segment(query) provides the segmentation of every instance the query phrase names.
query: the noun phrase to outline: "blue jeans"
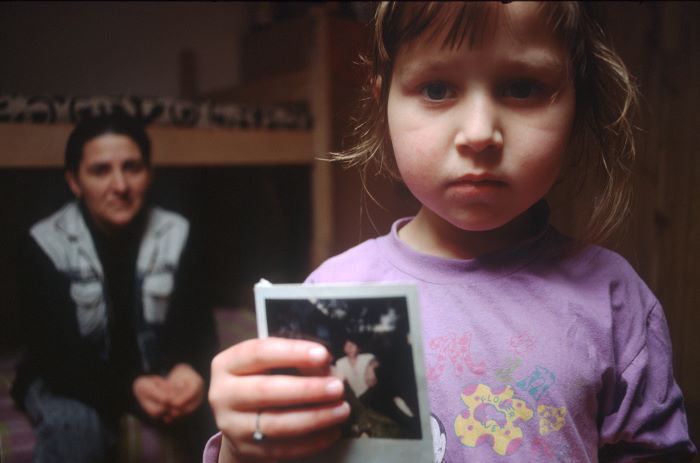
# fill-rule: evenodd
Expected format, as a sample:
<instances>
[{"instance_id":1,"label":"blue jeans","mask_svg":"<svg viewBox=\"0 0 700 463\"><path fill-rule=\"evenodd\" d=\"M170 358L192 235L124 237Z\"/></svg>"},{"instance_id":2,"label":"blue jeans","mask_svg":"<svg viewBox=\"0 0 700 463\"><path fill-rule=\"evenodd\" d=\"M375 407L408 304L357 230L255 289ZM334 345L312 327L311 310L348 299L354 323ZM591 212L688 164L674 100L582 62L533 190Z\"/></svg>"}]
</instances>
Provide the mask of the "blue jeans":
<instances>
[{"instance_id":1,"label":"blue jeans","mask_svg":"<svg viewBox=\"0 0 700 463\"><path fill-rule=\"evenodd\" d=\"M25 401L27 413L35 428L36 444L34 451L34 462L39 463L63 463L67 462L82 463L102 462L107 461L115 455L118 438L118 423L106 423L94 409L80 401L53 394L46 386L43 380L39 379L32 383L28 391Z\"/></svg>"}]
</instances>

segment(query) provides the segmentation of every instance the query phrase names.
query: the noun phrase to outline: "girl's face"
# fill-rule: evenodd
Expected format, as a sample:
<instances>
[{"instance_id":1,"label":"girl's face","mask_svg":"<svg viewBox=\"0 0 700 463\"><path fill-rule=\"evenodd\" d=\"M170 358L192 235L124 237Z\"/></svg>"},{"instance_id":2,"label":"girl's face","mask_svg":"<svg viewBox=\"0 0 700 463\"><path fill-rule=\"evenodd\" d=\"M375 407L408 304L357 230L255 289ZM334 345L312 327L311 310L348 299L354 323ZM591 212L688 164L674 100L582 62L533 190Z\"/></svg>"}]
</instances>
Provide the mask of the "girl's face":
<instances>
[{"instance_id":1,"label":"girl's face","mask_svg":"<svg viewBox=\"0 0 700 463\"><path fill-rule=\"evenodd\" d=\"M455 49L442 46L441 38L427 42L419 40L400 49L394 65L387 106L389 130L397 165L403 180L423 206L422 210L461 230L474 231L494 230L513 220L544 196L557 178L569 137L575 113L575 91L567 72L569 63L566 50L547 28L534 3L513 3L502 6L506 11L495 27L485 32L484 41L471 49L465 45Z\"/></svg>"}]
</instances>

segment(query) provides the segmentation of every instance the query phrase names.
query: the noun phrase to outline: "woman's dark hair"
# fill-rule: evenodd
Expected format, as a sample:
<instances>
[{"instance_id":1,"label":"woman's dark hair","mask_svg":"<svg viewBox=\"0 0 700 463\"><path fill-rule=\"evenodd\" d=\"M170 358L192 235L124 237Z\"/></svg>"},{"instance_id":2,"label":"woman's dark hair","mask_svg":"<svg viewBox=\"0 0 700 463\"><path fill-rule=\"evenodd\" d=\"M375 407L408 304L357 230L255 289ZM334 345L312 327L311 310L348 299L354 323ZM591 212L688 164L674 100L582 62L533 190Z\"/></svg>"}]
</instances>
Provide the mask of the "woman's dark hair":
<instances>
[{"instance_id":1,"label":"woman's dark hair","mask_svg":"<svg viewBox=\"0 0 700 463\"><path fill-rule=\"evenodd\" d=\"M115 113L106 115L84 117L75 127L68 138L65 153L65 170L77 172L82 158L84 145L94 138L106 134L115 134L127 136L134 141L139 148L144 164L150 167L150 141L143 125L139 120L122 113Z\"/></svg>"}]
</instances>

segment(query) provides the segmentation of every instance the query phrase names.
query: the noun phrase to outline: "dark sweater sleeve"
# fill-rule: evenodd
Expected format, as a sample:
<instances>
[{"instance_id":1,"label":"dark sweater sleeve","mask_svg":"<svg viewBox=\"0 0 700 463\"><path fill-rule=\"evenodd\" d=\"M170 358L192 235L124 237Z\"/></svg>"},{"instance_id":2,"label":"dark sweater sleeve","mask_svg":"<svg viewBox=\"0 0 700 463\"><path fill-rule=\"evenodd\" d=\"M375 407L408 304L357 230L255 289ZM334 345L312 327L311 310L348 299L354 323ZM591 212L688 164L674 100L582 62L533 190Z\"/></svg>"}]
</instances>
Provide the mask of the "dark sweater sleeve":
<instances>
[{"instance_id":1,"label":"dark sweater sleeve","mask_svg":"<svg viewBox=\"0 0 700 463\"><path fill-rule=\"evenodd\" d=\"M33 238L27 234L25 240L21 243L18 273L20 304L20 321L26 348L25 354L19 365L12 393L17 404L22 408L27 389L34 380L41 377L53 391L99 407L109 397L114 378L109 378L103 359L98 355L99 350L90 341L80 336L74 304L70 296L70 281L67 275L59 271Z\"/></svg>"},{"instance_id":2,"label":"dark sweater sleeve","mask_svg":"<svg viewBox=\"0 0 700 463\"><path fill-rule=\"evenodd\" d=\"M168 370L178 363L187 363L202 375L208 386L210 374L210 363L218 348L218 340L213 317L212 298L208 287L209 271L201 240L195 231L190 233L181 257L175 277L175 286L171 301L164 339L165 360Z\"/></svg>"}]
</instances>

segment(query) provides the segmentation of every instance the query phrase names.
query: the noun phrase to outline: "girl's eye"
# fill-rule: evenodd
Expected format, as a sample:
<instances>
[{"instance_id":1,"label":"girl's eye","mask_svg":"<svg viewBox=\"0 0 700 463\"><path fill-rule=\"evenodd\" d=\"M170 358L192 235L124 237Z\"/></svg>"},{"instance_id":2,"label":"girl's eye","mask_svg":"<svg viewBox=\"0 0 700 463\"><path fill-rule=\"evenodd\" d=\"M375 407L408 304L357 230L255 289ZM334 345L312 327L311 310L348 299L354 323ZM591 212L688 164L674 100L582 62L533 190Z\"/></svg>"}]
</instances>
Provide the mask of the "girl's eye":
<instances>
[{"instance_id":1,"label":"girl's eye","mask_svg":"<svg viewBox=\"0 0 700 463\"><path fill-rule=\"evenodd\" d=\"M507 85L504 91L504 96L516 99L524 99L531 98L537 95L539 88L535 82L527 80L518 80Z\"/></svg>"},{"instance_id":2,"label":"girl's eye","mask_svg":"<svg viewBox=\"0 0 700 463\"><path fill-rule=\"evenodd\" d=\"M424 85L422 89L422 93L428 100L433 101L441 101L445 99L449 98L453 96L453 92L447 84L439 82L432 82Z\"/></svg>"}]
</instances>

